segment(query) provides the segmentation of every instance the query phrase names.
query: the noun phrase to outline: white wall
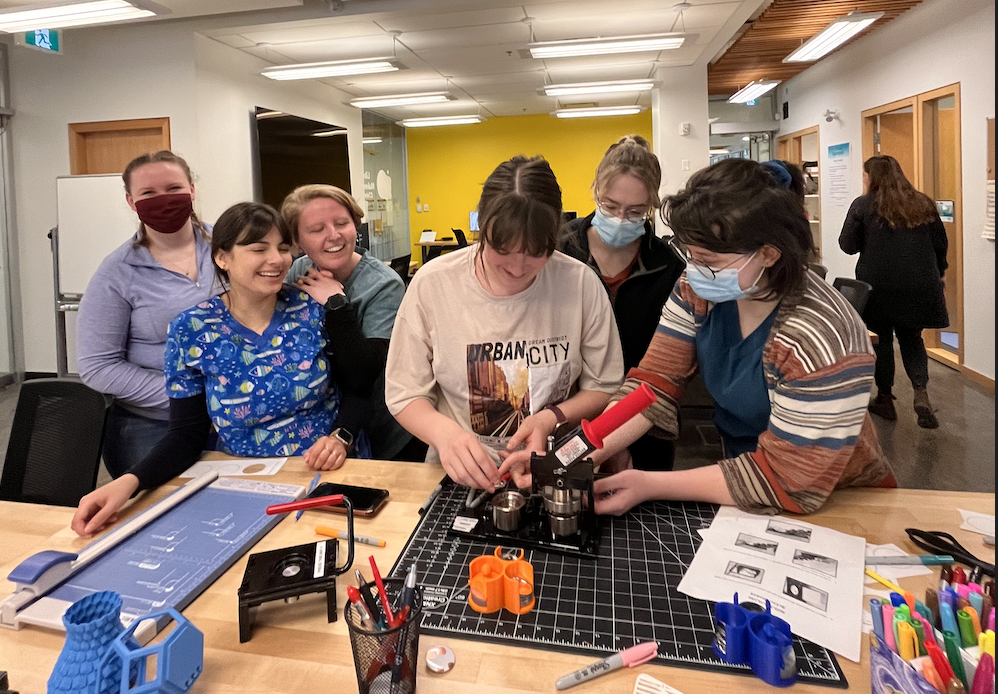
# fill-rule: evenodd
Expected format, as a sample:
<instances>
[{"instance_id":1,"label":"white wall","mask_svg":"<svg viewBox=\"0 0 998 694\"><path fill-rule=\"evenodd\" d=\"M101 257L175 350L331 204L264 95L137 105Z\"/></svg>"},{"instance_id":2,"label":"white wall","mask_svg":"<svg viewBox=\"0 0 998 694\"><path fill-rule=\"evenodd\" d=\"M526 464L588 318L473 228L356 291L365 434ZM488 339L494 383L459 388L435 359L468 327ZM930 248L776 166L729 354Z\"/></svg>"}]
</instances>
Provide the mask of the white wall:
<instances>
[{"instance_id":1,"label":"white wall","mask_svg":"<svg viewBox=\"0 0 998 694\"><path fill-rule=\"evenodd\" d=\"M781 124L781 135L819 124L820 130L822 185L822 231L823 263L829 268L829 279L838 276L854 277L855 258L839 252L837 239L847 210L832 207L827 192L827 147L836 144L850 142L852 155L850 183L851 198L862 194L862 140L861 111L957 82L961 83L962 178L963 186L964 337L966 366L993 379L995 375L995 242L980 239L984 222L986 165L986 118L995 116L995 6L993 0L934 0L920 4L887 25L812 67L778 89L779 103L789 101L790 117ZM823 115L826 109L838 110L840 119L826 124Z\"/></svg>"},{"instance_id":2,"label":"white wall","mask_svg":"<svg viewBox=\"0 0 998 694\"><path fill-rule=\"evenodd\" d=\"M51 252L46 234L56 223L55 178L69 173L68 123L169 116L173 150L187 159L198 179L197 209L205 220L214 220L229 204L253 198L250 115L257 104L348 127L352 182L355 190L362 190L361 111L342 104L348 97L334 88L317 83L277 84L258 75L263 64L246 54L195 34L197 22L169 22L69 31L63 55L47 55L27 49L11 49L11 105L16 111L11 130L16 202L16 226L19 251L26 371L52 372L56 369ZM122 229L122 243L133 231Z\"/></svg>"},{"instance_id":3,"label":"white wall","mask_svg":"<svg viewBox=\"0 0 998 694\"><path fill-rule=\"evenodd\" d=\"M680 190L692 173L709 164L709 145L710 137L708 121L707 77L705 64L687 67L669 67L660 69L655 77L661 85L652 92L653 148L660 161L662 169L662 186L660 191L664 196ZM690 134L680 135L680 123L690 123Z\"/></svg>"}]
</instances>

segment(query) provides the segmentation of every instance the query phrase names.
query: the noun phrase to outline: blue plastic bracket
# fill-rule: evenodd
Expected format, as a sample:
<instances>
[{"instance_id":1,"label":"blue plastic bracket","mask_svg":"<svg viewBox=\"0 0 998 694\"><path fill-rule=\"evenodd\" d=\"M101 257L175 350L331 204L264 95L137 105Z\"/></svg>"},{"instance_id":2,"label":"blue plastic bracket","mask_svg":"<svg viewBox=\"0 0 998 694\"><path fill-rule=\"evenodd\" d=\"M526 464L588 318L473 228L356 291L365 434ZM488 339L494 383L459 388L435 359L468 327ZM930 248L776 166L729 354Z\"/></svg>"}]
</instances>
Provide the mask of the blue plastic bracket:
<instances>
[{"instance_id":1,"label":"blue plastic bracket","mask_svg":"<svg viewBox=\"0 0 998 694\"><path fill-rule=\"evenodd\" d=\"M187 619L175 610L169 609L136 621L114 641L105 659L113 653L122 659L121 692L131 694L183 694L189 691L203 670L204 635ZM160 634L171 622L176 622L174 629L160 642L142 647L135 642L133 635L138 626L149 619L155 620ZM155 656L156 673L146 673L149 656ZM138 674L135 682L129 682L130 674Z\"/></svg>"},{"instance_id":2,"label":"blue plastic bracket","mask_svg":"<svg viewBox=\"0 0 998 694\"><path fill-rule=\"evenodd\" d=\"M796 657L793 644L791 628L787 622L771 614L771 605L767 599L765 612L752 611L739 604L736 592L732 603L716 603L715 608L715 637L711 645L715 654L725 662L733 664L749 665L755 674L766 683L780 687L786 687L795 683L797 676Z\"/></svg>"}]
</instances>

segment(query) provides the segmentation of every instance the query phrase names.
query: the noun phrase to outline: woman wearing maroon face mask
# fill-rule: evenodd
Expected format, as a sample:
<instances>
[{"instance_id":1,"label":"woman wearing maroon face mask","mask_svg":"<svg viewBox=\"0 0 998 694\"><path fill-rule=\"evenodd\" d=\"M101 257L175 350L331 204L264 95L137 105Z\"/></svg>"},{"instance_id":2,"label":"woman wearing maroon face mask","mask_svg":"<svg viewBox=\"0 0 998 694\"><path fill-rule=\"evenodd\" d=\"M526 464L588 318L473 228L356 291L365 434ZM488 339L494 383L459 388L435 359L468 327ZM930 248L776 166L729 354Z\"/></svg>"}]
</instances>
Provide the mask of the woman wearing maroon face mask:
<instances>
[{"instance_id":1,"label":"woman wearing maroon face mask","mask_svg":"<svg viewBox=\"0 0 998 694\"><path fill-rule=\"evenodd\" d=\"M77 334L77 361L81 378L88 386L115 398L106 427L103 458L110 475L117 477L143 458L167 432L169 412L163 371L167 326L180 312L221 292L213 272L209 228L198 220L192 209L195 192L191 170L182 158L167 150L140 156L128 163L123 174L127 202L142 223L133 237L105 258L90 282L80 304Z\"/></svg>"}]
</instances>

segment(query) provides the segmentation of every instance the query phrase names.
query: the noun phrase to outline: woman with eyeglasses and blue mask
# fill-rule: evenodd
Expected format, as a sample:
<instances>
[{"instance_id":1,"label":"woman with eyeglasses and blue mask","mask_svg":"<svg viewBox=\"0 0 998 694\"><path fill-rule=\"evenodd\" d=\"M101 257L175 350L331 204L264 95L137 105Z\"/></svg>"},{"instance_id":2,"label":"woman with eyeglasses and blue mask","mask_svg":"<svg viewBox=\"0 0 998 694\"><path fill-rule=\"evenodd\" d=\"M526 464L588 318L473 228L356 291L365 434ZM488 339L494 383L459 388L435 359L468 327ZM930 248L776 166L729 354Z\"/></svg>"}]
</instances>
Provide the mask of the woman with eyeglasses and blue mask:
<instances>
[{"instance_id":1,"label":"woman with eyeglasses and blue mask","mask_svg":"<svg viewBox=\"0 0 998 694\"><path fill-rule=\"evenodd\" d=\"M800 200L768 168L749 160L726 160L695 173L683 191L667 199L662 218L674 230L676 247L687 257L687 268L664 308L659 326L641 364L630 371L614 402L646 382L656 392L657 402L608 437L604 449L593 456L598 464L615 455L625 456L628 444L652 430L673 439L678 435L677 411L688 379L699 369L716 404L714 421L723 441L723 459L714 465L676 472L623 471L595 483L596 511L619 515L648 499L687 500L733 505L754 513L810 513L819 509L835 488L847 486L897 486L866 409L873 380L874 356L865 325L843 296L805 268L813 245Z\"/></svg>"},{"instance_id":2,"label":"woman with eyeglasses and blue mask","mask_svg":"<svg viewBox=\"0 0 998 694\"><path fill-rule=\"evenodd\" d=\"M575 220L570 225L571 233L559 242L559 250L589 265L600 277L612 304L623 350L625 370L636 367L644 356L659 323L663 306L684 269L683 259L655 234L652 214L660 203L658 193L661 181L661 167L647 140L638 135L627 135L608 149L597 167L592 187L596 208L589 216ZM650 470L671 470L674 462L675 442L647 434L628 447L635 468Z\"/></svg>"}]
</instances>

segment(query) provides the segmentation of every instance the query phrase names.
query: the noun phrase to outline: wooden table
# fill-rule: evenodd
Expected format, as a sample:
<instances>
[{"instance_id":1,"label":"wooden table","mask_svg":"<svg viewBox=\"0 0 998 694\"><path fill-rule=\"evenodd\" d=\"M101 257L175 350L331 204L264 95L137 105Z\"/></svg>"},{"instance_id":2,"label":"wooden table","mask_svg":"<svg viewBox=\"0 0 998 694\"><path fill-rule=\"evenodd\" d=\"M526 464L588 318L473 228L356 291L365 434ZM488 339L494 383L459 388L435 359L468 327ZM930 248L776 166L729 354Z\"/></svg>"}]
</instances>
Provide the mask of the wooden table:
<instances>
[{"instance_id":1,"label":"wooden table","mask_svg":"<svg viewBox=\"0 0 998 694\"><path fill-rule=\"evenodd\" d=\"M421 262L425 265L430 258L429 255L431 249L455 249L459 247L459 243L455 238L445 240L421 241L415 244L421 248Z\"/></svg>"},{"instance_id":2,"label":"wooden table","mask_svg":"<svg viewBox=\"0 0 998 694\"><path fill-rule=\"evenodd\" d=\"M237 591L246 563L245 556L184 611L205 634L205 672L192 691L233 693L352 692L357 688L345 622L326 624L324 598L312 595L292 604L274 603L258 608L252 640L242 645L238 641ZM915 553L902 529L909 527L948 531L975 553L993 563L995 551L983 547L981 536L960 529L959 508L994 514L995 495L907 490L864 489L837 492L823 510L806 520L863 537L876 544L892 542ZM424 635L420 643L420 658L432 644L448 644L457 654L457 667L449 674L435 675L419 668L418 690L423 694L446 693L553 692L556 678L594 661L593 657ZM437 465L350 460L342 470L324 474L322 480L390 488L392 501L373 519L358 518L356 532L388 540L384 550L359 545L355 564L361 566L372 553L385 573L391 567L418 519L418 509L443 475ZM44 548L75 552L87 544L68 529L72 509L3 502L0 506L0 569L5 577L22 559ZM0 628L0 670L8 670L12 687L25 694L41 694L63 643L63 634L30 627L17 631ZM727 694L776 691L755 678L643 664L634 670L619 670L570 691L630 694L637 672L646 672L688 694L723 691ZM345 527L342 517L308 511L297 524L290 515L262 540L253 551L268 550L315 541L314 526L320 523ZM853 692L869 693L868 657L865 646L861 664L838 658ZM299 459L291 459L272 481L306 485L312 475ZM922 591L936 580L935 575L901 582L909 590ZM830 694L834 689L798 684L792 690L799 694ZM170 490L167 486L136 502L136 509L144 508ZM338 583L338 605L345 603L347 580ZM0 585L0 599L11 591L12 583Z\"/></svg>"}]
</instances>

